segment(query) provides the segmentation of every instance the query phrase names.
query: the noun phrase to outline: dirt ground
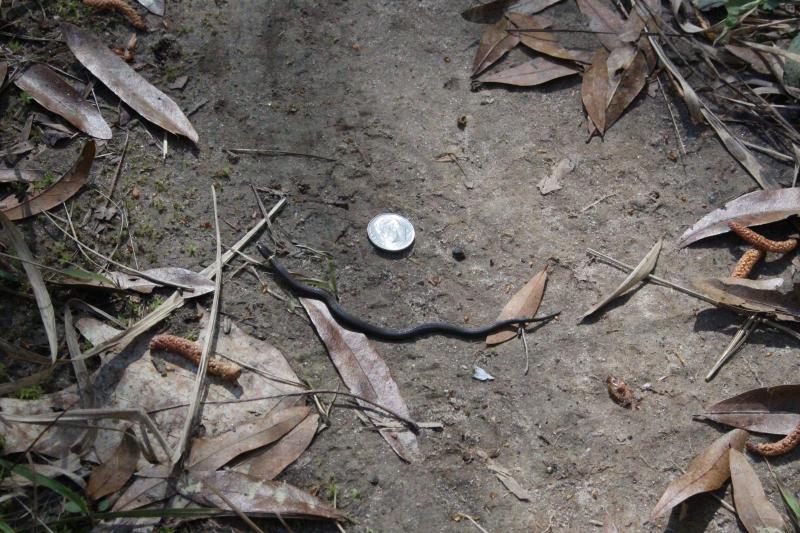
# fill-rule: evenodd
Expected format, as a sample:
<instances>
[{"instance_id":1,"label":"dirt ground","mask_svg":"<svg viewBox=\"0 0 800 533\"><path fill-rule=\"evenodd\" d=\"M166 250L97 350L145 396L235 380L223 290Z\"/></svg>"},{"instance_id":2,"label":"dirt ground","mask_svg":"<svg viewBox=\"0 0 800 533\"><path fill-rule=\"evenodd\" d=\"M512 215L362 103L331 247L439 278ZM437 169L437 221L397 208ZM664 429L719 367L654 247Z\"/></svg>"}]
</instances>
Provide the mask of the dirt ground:
<instances>
[{"instance_id":1,"label":"dirt ground","mask_svg":"<svg viewBox=\"0 0 800 533\"><path fill-rule=\"evenodd\" d=\"M339 504L355 521L347 531L477 531L469 522L452 520L455 513L471 514L489 532L597 531L607 512L623 531L741 531L734 516L707 494L690 499L684 517L645 522L665 486L724 429L691 420L691 415L714 402L757 386L789 383L799 364L790 358L796 342L774 333L759 331L710 384L702 379L743 319L663 287L646 284L589 322L578 324L580 315L626 276L623 272L588 259L587 246L604 251L621 261L635 265L658 239L665 239L656 273L687 285L693 277L726 275L743 248L733 237L716 238L685 250L675 250L675 239L703 214L755 186L712 136L690 124L674 94L667 90L688 155L673 162L679 144L663 94L656 83L602 139L586 140L577 76L525 91L470 86L470 66L482 28L459 17L469 1L167 1L166 30L150 15L152 32L140 35L136 59L154 64L141 73L163 88L166 79L188 74L186 89L166 91L186 110L208 100L191 118L201 138L197 149L171 136L168 158L161 162L161 146L140 126L133 128L119 186L138 236L140 266L203 267L214 260L210 184L219 184L220 215L239 230L223 226L223 242L231 244L251 225L256 208L249 184L282 192L289 198L275 225L288 241L332 253L342 305L375 323L397 326L433 320L473 324L491 322L511 295L545 264L551 269L541 314L561 310L561 317L529 335L531 370L524 376L524 349L518 340L487 350L482 343L435 337L404 344L374 343L388 364L416 420L442 423L445 430L421 435L422 462L403 464L376 433L365 430L351 409L334 409L330 426L281 478L302 488L337 486ZM336 388L338 377L308 320L289 312L285 304L260 292L257 280L243 273L224 283L223 308L250 333L267 339L285 353L299 375L320 388ZM377 254L366 237L367 221L384 210L402 213L414 223L418 235L412 252L401 259ZM532 493L531 502L517 501L478 458L478 449L490 454ZM642 396L639 410L623 409L609 400L603 380L610 374L623 378ZM109 43L124 43L130 30L118 17L98 14L90 24ZM299 157L229 156L225 148L277 148L333 157L335 162ZM543 196L536 185L564 157L576 163L559 190ZM561 28L586 25L572 2L550 9ZM788 487L800 486L790 457L772 464ZM287 257L293 271L324 275L323 263ZM332 525L292 521L293 531L335 531ZM470 379L476 361L497 379L487 384ZM755 463L771 499L780 507L764 462ZM95 183L106 185L114 169L108 162L95 172ZM465 176L456 164L433 161L443 151L458 154ZM566 42L591 50L594 41L585 35ZM764 268L773 275L788 269L785 261ZM454 246L466 251L463 262L451 257ZM279 523L266 522L269 531L281 531ZM788 175L788 169L773 168L776 177ZM467 116L466 129L456 126L460 116Z\"/></svg>"}]
</instances>

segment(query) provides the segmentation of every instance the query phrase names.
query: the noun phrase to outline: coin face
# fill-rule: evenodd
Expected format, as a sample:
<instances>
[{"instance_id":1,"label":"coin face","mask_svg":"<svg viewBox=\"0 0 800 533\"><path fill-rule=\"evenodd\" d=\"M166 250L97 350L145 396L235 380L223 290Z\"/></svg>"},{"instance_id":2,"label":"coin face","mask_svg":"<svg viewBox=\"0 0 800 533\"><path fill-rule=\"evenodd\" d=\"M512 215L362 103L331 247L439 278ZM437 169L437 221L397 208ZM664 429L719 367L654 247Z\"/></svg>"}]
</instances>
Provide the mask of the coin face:
<instances>
[{"instance_id":1,"label":"coin face","mask_svg":"<svg viewBox=\"0 0 800 533\"><path fill-rule=\"evenodd\" d=\"M415 236L415 232L411 223L405 218L397 214L391 213L384 213L378 215L372 219L368 225L367 231L370 241L377 247L383 250L391 252L396 252L401 251L407 248L413 243Z\"/></svg>"}]
</instances>

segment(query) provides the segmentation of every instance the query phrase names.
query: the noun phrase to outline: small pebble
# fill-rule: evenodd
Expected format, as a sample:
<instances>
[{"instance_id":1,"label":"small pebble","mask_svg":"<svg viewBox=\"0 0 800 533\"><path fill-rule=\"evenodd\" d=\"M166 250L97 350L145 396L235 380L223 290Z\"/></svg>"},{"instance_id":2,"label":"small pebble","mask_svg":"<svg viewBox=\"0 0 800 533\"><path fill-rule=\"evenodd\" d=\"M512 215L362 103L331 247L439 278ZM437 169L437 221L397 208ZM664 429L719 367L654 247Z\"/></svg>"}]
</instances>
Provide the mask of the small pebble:
<instances>
[{"instance_id":1,"label":"small pebble","mask_svg":"<svg viewBox=\"0 0 800 533\"><path fill-rule=\"evenodd\" d=\"M466 255L464 251L460 246L457 246L452 249L452 256L455 260L459 261L463 261L466 257Z\"/></svg>"},{"instance_id":2,"label":"small pebble","mask_svg":"<svg viewBox=\"0 0 800 533\"><path fill-rule=\"evenodd\" d=\"M457 121L457 125L459 129L465 129L467 125L467 120L468 120L466 115L462 115L464 116L459 117Z\"/></svg>"},{"instance_id":3,"label":"small pebble","mask_svg":"<svg viewBox=\"0 0 800 533\"><path fill-rule=\"evenodd\" d=\"M373 485L378 485L380 481L378 476L376 475L372 475L369 479L369 483Z\"/></svg>"},{"instance_id":4,"label":"small pebble","mask_svg":"<svg viewBox=\"0 0 800 533\"><path fill-rule=\"evenodd\" d=\"M135 185L131 192L131 196L135 199L139 199L140 197L140 190Z\"/></svg>"}]
</instances>

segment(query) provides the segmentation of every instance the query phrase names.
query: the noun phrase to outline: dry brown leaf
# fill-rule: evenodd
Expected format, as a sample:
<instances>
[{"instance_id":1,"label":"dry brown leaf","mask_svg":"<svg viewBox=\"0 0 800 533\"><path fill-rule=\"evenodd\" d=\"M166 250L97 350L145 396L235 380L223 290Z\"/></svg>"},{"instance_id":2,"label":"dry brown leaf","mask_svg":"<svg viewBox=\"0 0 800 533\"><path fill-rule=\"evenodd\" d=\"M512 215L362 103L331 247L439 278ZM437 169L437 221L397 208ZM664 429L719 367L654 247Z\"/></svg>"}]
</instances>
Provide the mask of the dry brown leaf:
<instances>
[{"instance_id":1,"label":"dry brown leaf","mask_svg":"<svg viewBox=\"0 0 800 533\"><path fill-rule=\"evenodd\" d=\"M606 114L606 128L610 128L621 116L624 111L635 99L644 87L647 79L649 69L644 54L639 52L627 68L623 72L613 95L610 95L610 100Z\"/></svg>"},{"instance_id":2,"label":"dry brown leaf","mask_svg":"<svg viewBox=\"0 0 800 533\"><path fill-rule=\"evenodd\" d=\"M618 34L625 29L625 22L614 10L601 0L577 0L578 6L581 12L589 18L589 28L596 33L596 37L609 51L624 45Z\"/></svg>"},{"instance_id":3,"label":"dry brown leaf","mask_svg":"<svg viewBox=\"0 0 800 533\"><path fill-rule=\"evenodd\" d=\"M92 139L85 144L81 153L74 165L62 177L47 188L37 194L27 197L20 202L14 197L8 198L0 208L7 217L12 220L18 220L37 214L42 211L48 210L60 204L77 193L86 182L95 156L95 143Z\"/></svg>"},{"instance_id":4,"label":"dry brown leaf","mask_svg":"<svg viewBox=\"0 0 800 533\"><path fill-rule=\"evenodd\" d=\"M605 132L606 122L606 110L609 99L609 69L608 65L609 53L603 48L599 48L592 57L591 65L586 71L583 76L581 88L581 97L588 116L601 135Z\"/></svg>"},{"instance_id":5,"label":"dry brown leaf","mask_svg":"<svg viewBox=\"0 0 800 533\"><path fill-rule=\"evenodd\" d=\"M63 36L68 46L77 59L95 76L127 104L149 121L172 133L182 135L197 143L199 138L197 133L189 120L176 103L135 71L93 35L65 22L61 27Z\"/></svg>"},{"instance_id":6,"label":"dry brown leaf","mask_svg":"<svg viewBox=\"0 0 800 533\"><path fill-rule=\"evenodd\" d=\"M511 474L509 470L496 463L492 460L488 458L487 465L488 469L493 472L502 484L518 499L522 501L530 501L531 497L530 492L521 485Z\"/></svg>"},{"instance_id":7,"label":"dry brown leaf","mask_svg":"<svg viewBox=\"0 0 800 533\"><path fill-rule=\"evenodd\" d=\"M536 13L543 10L552 5L562 0L493 0L493 1L470 8L462 12L461 16L468 21L478 23L495 23L500 20L506 12L516 12L530 14Z\"/></svg>"},{"instance_id":8,"label":"dry brown leaf","mask_svg":"<svg viewBox=\"0 0 800 533\"><path fill-rule=\"evenodd\" d=\"M314 299L302 298L300 299L325 346L344 383L352 393L361 396L395 411L399 415L408 417L408 408L385 362L371 345L365 335L342 328L333 318L325 303ZM410 431L383 430L381 434L399 457L410 462L419 460L419 451L416 436ZM387 420L373 411L371 405L361 403L371 409L365 413L376 424L383 424Z\"/></svg>"},{"instance_id":9,"label":"dry brown leaf","mask_svg":"<svg viewBox=\"0 0 800 533\"><path fill-rule=\"evenodd\" d=\"M170 480L171 470L169 465L155 465L138 472L131 483L114 503L112 512L131 510L150 505L172 496L175 492L174 485Z\"/></svg>"},{"instance_id":10,"label":"dry brown leaf","mask_svg":"<svg viewBox=\"0 0 800 533\"><path fill-rule=\"evenodd\" d=\"M615 290L582 315L581 320L585 319L615 299L646 278L652 271L655 267L663 243L659 240L644 257L636 267L623 281Z\"/></svg>"},{"instance_id":11,"label":"dry brown leaf","mask_svg":"<svg viewBox=\"0 0 800 533\"><path fill-rule=\"evenodd\" d=\"M217 470L240 455L257 449L272 443L284 436L308 416L310 409L306 406L297 406L284 409L238 424L234 429L216 435L196 439L192 442L190 455L186 463L187 468L192 471L206 471Z\"/></svg>"},{"instance_id":12,"label":"dry brown leaf","mask_svg":"<svg viewBox=\"0 0 800 533\"><path fill-rule=\"evenodd\" d=\"M761 483L756 473L742 452L732 448L729 451L730 471L733 489L733 497L737 515L749 533L779 533L785 531L783 519L776 509L766 497Z\"/></svg>"},{"instance_id":13,"label":"dry brown leaf","mask_svg":"<svg viewBox=\"0 0 800 533\"><path fill-rule=\"evenodd\" d=\"M666 513L674 507L695 494L716 490L724 484L730 476L729 459L729 449L743 450L748 435L746 431L739 429L735 429L718 438L689 464L686 473L671 482L651 513L650 520L653 520Z\"/></svg>"},{"instance_id":14,"label":"dry brown leaf","mask_svg":"<svg viewBox=\"0 0 800 533\"><path fill-rule=\"evenodd\" d=\"M630 66L637 54L637 48L628 44L611 51L608 55L607 63L608 83L606 106L616 92L624 73Z\"/></svg>"},{"instance_id":15,"label":"dry brown leaf","mask_svg":"<svg viewBox=\"0 0 800 533\"><path fill-rule=\"evenodd\" d=\"M2 85L5 80L8 68L8 64L4 61L0 61L0 86L3 86Z\"/></svg>"},{"instance_id":16,"label":"dry brown leaf","mask_svg":"<svg viewBox=\"0 0 800 533\"><path fill-rule=\"evenodd\" d=\"M188 473L179 490L182 495L201 505L232 511L231 504L241 512L249 516L280 516L284 518L326 518L340 521L345 518L343 514L317 498L295 487L284 482L260 480L235 471L227 470L215 472ZM221 498L218 493L222 494L226 499Z\"/></svg>"},{"instance_id":17,"label":"dry brown leaf","mask_svg":"<svg viewBox=\"0 0 800 533\"><path fill-rule=\"evenodd\" d=\"M308 448L317 432L319 421L319 415L311 414L276 443L263 452L236 466L235 470L260 479L274 479L287 467L299 458L302 453Z\"/></svg>"},{"instance_id":18,"label":"dry brown leaf","mask_svg":"<svg viewBox=\"0 0 800 533\"><path fill-rule=\"evenodd\" d=\"M701 419L708 419L720 423L754 432L778 435L787 435L800 425L800 385L793 384L770 387L756 388L714 404L697 416Z\"/></svg>"},{"instance_id":19,"label":"dry brown leaf","mask_svg":"<svg viewBox=\"0 0 800 533\"><path fill-rule=\"evenodd\" d=\"M476 76L493 64L518 44L520 39L518 35L508 33L507 30L509 23L507 19L503 18L498 22L488 27L481 38L473 64L472 76Z\"/></svg>"},{"instance_id":20,"label":"dry brown leaf","mask_svg":"<svg viewBox=\"0 0 800 533\"><path fill-rule=\"evenodd\" d=\"M520 65L498 72L491 74L485 74L477 80L483 83L495 83L519 86L533 86L545 83L558 78L576 74L578 69L564 66L541 57L537 57Z\"/></svg>"},{"instance_id":21,"label":"dry brown leaf","mask_svg":"<svg viewBox=\"0 0 800 533\"><path fill-rule=\"evenodd\" d=\"M512 24L508 30L513 33L513 28L520 30L537 30L535 31L521 31L516 33L519 37L520 43L533 50L556 58L588 64L591 60L591 54L583 51L565 49L558 41L558 37L553 33L542 30L552 25L551 19L540 16L533 16L516 13L508 13L507 18Z\"/></svg>"},{"instance_id":22,"label":"dry brown leaf","mask_svg":"<svg viewBox=\"0 0 800 533\"><path fill-rule=\"evenodd\" d=\"M547 281L547 268L544 268L537 273L519 290L512 297L502 310L498 316L497 321L513 318L533 318L540 306L544 293ZM504 342L517 336L518 331L518 327L510 327L487 336L486 341L486 345L495 345Z\"/></svg>"},{"instance_id":23,"label":"dry brown leaf","mask_svg":"<svg viewBox=\"0 0 800 533\"><path fill-rule=\"evenodd\" d=\"M124 433L120 444L113 452L106 461L94 468L91 473L88 482L86 492L91 499L98 500L110 494L114 494L124 486L133 475L136 470L140 452L139 446L132 429L128 429Z\"/></svg>"},{"instance_id":24,"label":"dry brown leaf","mask_svg":"<svg viewBox=\"0 0 800 533\"><path fill-rule=\"evenodd\" d=\"M26 68L15 80L17 87L29 94L38 103L48 110L60 116L80 130L95 138L104 139L112 139L112 134L111 130L97 108L89 102L77 91L55 72L44 64L34 63Z\"/></svg>"},{"instance_id":25,"label":"dry brown leaf","mask_svg":"<svg viewBox=\"0 0 800 533\"><path fill-rule=\"evenodd\" d=\"M728 225L729 221L735 221L745 226L761 225L782 220L794 215L800 214L800 188L782 188L784 189L755 191L743 195L727 203L723 207L710 212L691 227L682 235L677 243L678 247L683 247L702 239L731 231Z\"/></svg>"},{"instance_id":26,"label":"dry brown leaf","mask_svg":"<svg viewBox=\"0 0 800 533\"><path fill-rule=\"evenodd\" d=\"M793 287L789 292L785 293L776 290L782 283L782 278L768 278L756 280L737 278L707 278L693 281L693 286L701 293L723 306L730 307L743 311L769 314L779 320L800 321L800 285Z\"/></svg>"}]
</instances>

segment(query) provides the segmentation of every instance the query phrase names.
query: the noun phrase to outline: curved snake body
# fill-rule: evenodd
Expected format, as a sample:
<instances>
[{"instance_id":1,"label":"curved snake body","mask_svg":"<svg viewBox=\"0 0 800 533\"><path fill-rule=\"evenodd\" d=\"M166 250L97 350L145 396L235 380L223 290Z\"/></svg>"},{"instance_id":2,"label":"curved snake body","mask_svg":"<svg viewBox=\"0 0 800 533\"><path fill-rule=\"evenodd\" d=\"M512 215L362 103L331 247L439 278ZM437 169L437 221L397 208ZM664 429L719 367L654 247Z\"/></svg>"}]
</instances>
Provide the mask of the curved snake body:
<instances>
[{"instance_id":1,"label":"curved snake body","mask_svg":"<svg viewBox=\"0 0 800 533\"><path fill-rule=\"evenodd\" d=\"M514 318L498 321L492 324L478 328L467 328L452 324L433 322L421 324L401 330L390 329L372 324L352 315L341 307L333 295L326 291L306 285L295 279L281 263L276 258L274 253L264 245L259 244L258 248L263 257L268 260L278 275L297 295L319 300L325 303L332 315L339 324L349 329L360 332L372 338L391 341L406 341L424 336L437 334L468 339L479 339L510 326L521 327L530 322L548 320L554 318L558 313L536 318Z\"/></svg>"}]
</instances>

